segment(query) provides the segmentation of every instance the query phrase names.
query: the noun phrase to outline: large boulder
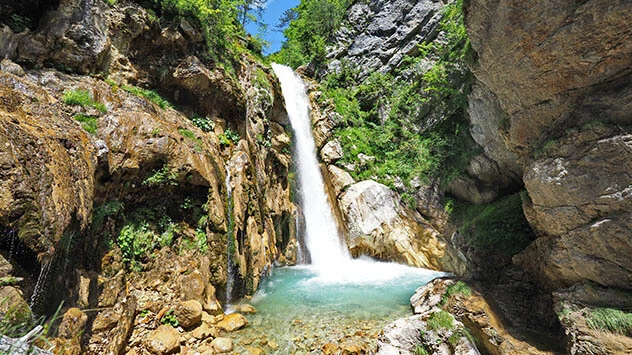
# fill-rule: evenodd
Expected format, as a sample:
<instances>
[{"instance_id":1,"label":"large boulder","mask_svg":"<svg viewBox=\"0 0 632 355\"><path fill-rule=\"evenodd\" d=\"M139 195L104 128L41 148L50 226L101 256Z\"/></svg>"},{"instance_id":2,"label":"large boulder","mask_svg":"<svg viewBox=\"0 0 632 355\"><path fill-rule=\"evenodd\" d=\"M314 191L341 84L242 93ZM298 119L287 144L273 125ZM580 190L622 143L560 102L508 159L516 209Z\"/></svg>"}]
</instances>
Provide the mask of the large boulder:
<instances>
[{"instance_id":1,"label":"large boulder","mask_svg":"<svg viewBox=\"0 0 632 355\"><path fill-rule=\"evenodd\" d=\"M348 233L348 246L353 255L368 255L383 260L397 261L413 266L442 270L462 271L462 264L456 256L450 246L441 240L439 234L435 229L422 219L418 213L400 204L400 199L395 192L383 185L371 180L367 180L349 186L339 197L338 201Z\"/></svg>"},{"instance_id":2,"label":"large boulder","mask_svg":"<svg viewBox=\"0 0 632 355\"><path fill-rule=\"evenodd\" d=\"M180 347L180 335L176 329L168 325L162 325L150 333L146 341L146 346L151 353L159 355L176 353Z\"/></svg>"}]
</instances>

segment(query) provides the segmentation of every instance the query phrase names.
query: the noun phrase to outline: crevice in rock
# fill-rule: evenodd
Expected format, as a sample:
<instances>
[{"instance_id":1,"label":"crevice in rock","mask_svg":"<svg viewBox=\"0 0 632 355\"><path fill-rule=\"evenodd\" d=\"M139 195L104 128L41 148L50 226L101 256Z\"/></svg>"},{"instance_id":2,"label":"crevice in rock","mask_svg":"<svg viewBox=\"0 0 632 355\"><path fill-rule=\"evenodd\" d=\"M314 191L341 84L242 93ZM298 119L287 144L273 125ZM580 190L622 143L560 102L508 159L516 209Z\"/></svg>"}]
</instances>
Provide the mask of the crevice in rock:
<instances>
[{"instance_id":1,"label":"crevice in rock","mask_svg":"<svg viewBox=\"0 0 632 355\"><path fill-rule=\"evenodd\" d=\"M24 0L22 1L4 1L0 3L0 25L8 25L14 33L21 32L25 29L35 30L39 25L41 18L50 10L56 9L59 4L59 0Z\"/></svg>"}]
</instances>

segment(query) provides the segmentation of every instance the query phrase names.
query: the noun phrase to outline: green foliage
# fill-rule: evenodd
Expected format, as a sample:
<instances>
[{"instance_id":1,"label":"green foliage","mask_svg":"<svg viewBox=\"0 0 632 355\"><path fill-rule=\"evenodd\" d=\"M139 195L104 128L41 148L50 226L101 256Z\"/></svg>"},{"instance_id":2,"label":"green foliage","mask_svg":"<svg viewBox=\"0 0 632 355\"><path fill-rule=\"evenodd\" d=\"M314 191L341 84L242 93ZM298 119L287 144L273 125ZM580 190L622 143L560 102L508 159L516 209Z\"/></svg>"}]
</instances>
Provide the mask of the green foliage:
<instances>
[{"instance_id":1,"label":"green foliage","mask_svg":"<svg viewBox=\"0 0 632 355\"><path fill-rule=\"evenodd\" d=\"M215 124L212 120L207 117L194 116L191 120L195 126L201 129L202 131L206 132L210 132L214 130Z\"/></svg>"},{"instance_id":2,"label":"green foliage","mask_svg":"<svg viewBox=\"0 0 632 355\"><path fill-rule=\"evenodd\" d=\"M513 255L522 250L533 240L533 233L523 214L521 192L505 197L493 203L482 205L472 205L465 203L455 203L453 216L462 226L459 231L464 236L467 244L478 250L509 256Z\"/></svg>"},{"instance_id":3,"label":"green foliage","mask_svg":"<svg viewBox=\"0 0 632 355\"><path fill-rule=\"evenodd\" d=\"M94 101L90 92L86 90L78 89L64 92L62 99L65 104L70 105L77 105L83 107L92 107L96 109L102 113L106 113L107 109L105 105L101 103Z\"/></svg>"},{"instance_id":4,"label":"green foliage","mask_svg":"<svg viewBox=\"0 0 632 355\"><path fill-rule=\"evenodd\" d=\"M429 353L423 345L422 345L420 344L415 346L414 353L416 355L430 355L430 351Z\"/></svg>"},{"instance_id":5,"label":"green foliage","mask_svg":"<svg viewBox=\"0 0 632 355\"><path fill-rule=\"evenodd\" d=\"M74 116L75 120L81 123L82 128L89 133L93 135L95 135L97 131L97 123L98 117L88 115L78 114Z\"/></svg>"},{"instance_id":6,"label":"green foliage","mask_svg":"<svg viewBox=\"0 0 632 355\"><path fill-rule=\"evenodd\" d=\"M92 214L92 221L91 228L93 232L100 231L106 218L117 215L124 210L124 205L121 201L113 200L102 205L95 207Z\"/></svg>"},{"instance_id":7,"label":"green foliage","mask_svg":"<svg viewBox=\"0 0 632 355\"><path fill-rule=\"evenodd\" d=\"M119 0L106 0L106 1L110 6L114 6L118 1Z\"/></svg>"},{"instance_id":8,"label":"green foliage","mask_svg":"<svg viewBox=\"0 0 632 355\"><path fill-rule=\"evenodd\" d=\"M362 81L358 81L359 71L342 62L340 71L326 76L322 83L322 100L333 102L337 111L343 119L343 125L334 132L342 145L344 153L341 163L345 165L355 164L355 170L350 173L356 180L373 179L393 188L397 177L409 188L412 181L439 181L444 185L463 172L470 158L479 152L469 133L469 123L465 116L466 105L471 83L471 74L466 68L464 61L470 50L462 19L460 3L452 3L446 6L441 30L447 33L448 42L440 45L433 42L422 44L419 56L407 58L400 68L391 73L374 72ZM359 162L359 153L374 158L363 163ZM432 56L434 65L428 70L426 56ZM411 196L406 196L412 202Z\"/></svg>"},{"instance_id":9,"label":"green foliage","mask_svg":"<svg viewBox=\"0 0 632 355\"><path fill-rule=\"evenodd\" d=\"M194 150L199 153L203 151L201 139L196 136L195 133L187 129L183 128L179 128L178 131L182 136L190 140L194 143Z\"/></svg>"},{"instance_id":10,"label":"green foliage","mask_svg":"<svg viewBox=\"0 0 632 355\"><path fill-rule=\"evenodd\" d=\"M227 128L224 132L217 137L219 137L220 143L223 146L228 146L233 144L237 144L239 142L240 138L239 134L235 131L233 131L229 128Z\"/></svg>"},{"instance_id":11,"label":"green foliage","mask_svg":"<svg viewBox=\"0 0 632 355\"><path fill-rule=\"evenodd\" d=\"M0 287L16 285L19 281L20 280L15 277L11 276L7 276L3 277L0 277Z\"/></svg>"},{"instance_id":12,"label":"green foliage","mask_svg":"<svg viewBox=\"0 0 632 355\"><path fill-rule=\"evenodd\" d=\"M169 325L175 328L179 326L179 323L176 316L175 315L174 309L169 309L163 316L160 320L161 324Z\"/></svg>"},{"instance_id":13,"label":"green foliage","mask_svg":"<svg viewBox=\"0 0 632 355\"><path fill-rule=\"evenodd\" d=\"M587 325L591 328L629 336L632 335L632 313L627 313L616 309L608 308L596 308L587 311L586 318Z\"/></svg>"},{"instance_id":14,"label":"green foliage","mask_svg":"<svg viewBox=\"0 0 632 355\"><path fill-rule=\"evenodd\" d=\"M55 337L52 333L51 329L57 329L52 326L59 323L61 317L60 312L63 305L61 303L51 317L47 318L43 316L35 318L31 313L24 310L18 305L9 305L7 312L0 318L0 335L15 338L20 338L26 335L37 326L42 326L43 331L34 338L34 342L48 344L48 338ZM0 306L4 306L8 302L8 298L4 298L0 300ZM12 349L7 349L9 355Z\"/></svg>"},{"instance_id":15,"label":"green foliage","mask_svg":"<svg viewBox=\"0 0 632 355\"><path fill-rule=\"evenodd\" d=\"M199 229L196 229L195 237L195 241L197 249L198 250L203 253L205 253L208 249L208 241L206 232L201 228L197 228Z\"/></svg>"},{"instance_id":16,"label":"green foliage","mask_svg":"<svg viewBox=\"0 0 632 355\"><path fill-rule=\"evenodd\" d=\"M294 68L311 61L319 63L325 59L325 43L339 26L348 7L353 2L349 0L304 0L295 8L284 15L290 26L283 32L286 38L281 50L270 56L272 61L288 65Z\"/></svg>"},{"instance_id":17,"label":"green foliage","mask_svg":"<svg viewBox=\"0 0 632 355\"><path fill-rule=\"evenodd\" d=\"M440 304L445 305L450 297L454 295L462 295L467 297L471 296L472 292L471 288L465 283L461 281L457 281L456 283L451 285L447 287L446 291L442 297Z\"/></svg>"},{"instance_id":18,"label":"green foliage","mask_svg":"<svg viewBox=\"0 0 632 355\"><path fill-rule=\"evenodd\" d=\"M163 109L168 108L172 108L173 106L166 99L162 98L159 94L152 90L145 89L133 86L122 85L121 89L132 94L136 96L145 98L153 102Z\"/></svg>"},{"instance_id":19,"label":"green foliage","mask_svg":"<svg viewBox=\"0 0 632 355\"><path fill-rule=\"evenodd\" d=\"M164 185L177 186L178 184L177 177L177 171L171 169L168 164L164 164L161 169L154 170L152 174L145 179L142 183L143 186L148 186L152 187Z\"/></svg>"},{"instance_id":20,"label":"green foliage","mask_svg":"<svg viewBox=\"0 0 632 355\"><path fill-rule=\"evenodd\" d=\"M8 25L11 30L16 33L20 33L29 28L32 26L32 21L30 18L17 14L13 13L15 14L11 14L10 19L9 17Z\"/></svg>"},{"instance_id":21,"label":"green foliage","mask_svg":"<svg viewBox=\"0 0 632 355\"><path fill-rule=\"evenodd\" d=\"M123 258L126 262L141 261L145 258L147 253L155 248L157 244L157 236L149 227L149 225L146 221L139 224L131 223L124 226L121 230L117 240L117 243L121 250Z\"/></svg>"},{"instance_id":22,"label":"green foliage","mask_svg":"<svg viewBox=\"0 0 632 355\"><path fill-rule=\"evenodd\" d=\"M450 329L454 329L454 317L448 312L441 310L430 315L427 321L427 325L429 330Z\"/></svg>"}]
</instances>

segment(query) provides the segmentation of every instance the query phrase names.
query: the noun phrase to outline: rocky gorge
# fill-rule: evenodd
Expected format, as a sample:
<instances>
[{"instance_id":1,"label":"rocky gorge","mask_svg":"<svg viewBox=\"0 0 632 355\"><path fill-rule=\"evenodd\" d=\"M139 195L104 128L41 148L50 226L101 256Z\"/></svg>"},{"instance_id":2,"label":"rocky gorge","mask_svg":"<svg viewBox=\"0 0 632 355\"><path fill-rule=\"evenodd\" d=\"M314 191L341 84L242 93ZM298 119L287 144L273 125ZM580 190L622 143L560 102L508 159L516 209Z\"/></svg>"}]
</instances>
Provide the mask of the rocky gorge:
<instances>
[{"instance_id":1,"label":"rocky gorge","mask_svg":"<svg viewBox=\"0 0 632 355\"><path fill-rule=\"evenodd\" d=\"M332 211L350 254L451 273L456 278L438 278L419 288L411 299L412 314L379 330L343 328L333 342L309 337L318 330L295 319L291 325L304 331L297 352L411 354L538 354L542 353L621 354L632 352L631 290L632 136L630 130L632 5L625 1L540 1L528 4L513 0L373 0L349 2L340 23L327 39L326 55L298 68L309 93L313 134ZM275 266L294 265L310 259L302 239L305 229L292 151L295 143L278 79L265 59L251 51L252 39L236 35L236 51L225 58L209 49L208 30L194 18L140 1L62 0L0 4L0 247L0 329L15 331L11 323L31 328L35 314L52 320L52 329L34 343L59 354L283 353L270 335L239 338L239 329L265 327L249 318L255 308L239 303L230 315L225 305L255 294Z\"/></svg>"}]
</instances>

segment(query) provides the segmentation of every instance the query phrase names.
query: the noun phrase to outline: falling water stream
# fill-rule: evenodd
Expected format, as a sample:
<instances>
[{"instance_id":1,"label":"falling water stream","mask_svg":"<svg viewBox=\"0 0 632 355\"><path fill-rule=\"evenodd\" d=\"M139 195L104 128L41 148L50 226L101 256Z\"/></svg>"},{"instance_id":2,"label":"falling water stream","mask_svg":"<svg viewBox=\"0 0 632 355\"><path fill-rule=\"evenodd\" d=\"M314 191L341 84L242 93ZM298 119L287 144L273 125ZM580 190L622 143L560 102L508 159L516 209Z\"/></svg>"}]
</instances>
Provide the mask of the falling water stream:
<instances>
[{"instance_id":1,"label":"falling water stream","mask_svg":"<svg viewBox=\"0 0 632 355\"><path fill-rule=\"evenodd\" d=\"M250 302L257 309L257 313L247 316L251 325L235 334L237 350L243 352L250 347L261 348L266 353L299 353L318 352L325 343L333 343L343 346L375 347L377 334L386 324L410 312L409 298L417 287L426 283L441 273L428 270L408 267L401 264L378 262L369 258L352 259L339 233L326 193L317 158L309 112L309 102L303 81L291 68L273 63L273 68L280 81L288 113L296 141L295 154L303 212L305 221L305 242L311 258L311 264L274 269L271 277L265 281Z\"/></svg>"}]
</instances>

